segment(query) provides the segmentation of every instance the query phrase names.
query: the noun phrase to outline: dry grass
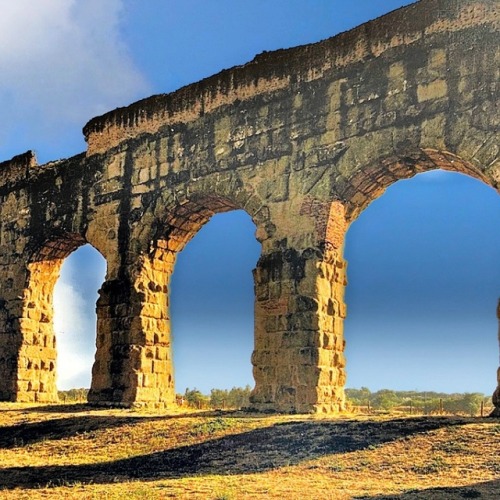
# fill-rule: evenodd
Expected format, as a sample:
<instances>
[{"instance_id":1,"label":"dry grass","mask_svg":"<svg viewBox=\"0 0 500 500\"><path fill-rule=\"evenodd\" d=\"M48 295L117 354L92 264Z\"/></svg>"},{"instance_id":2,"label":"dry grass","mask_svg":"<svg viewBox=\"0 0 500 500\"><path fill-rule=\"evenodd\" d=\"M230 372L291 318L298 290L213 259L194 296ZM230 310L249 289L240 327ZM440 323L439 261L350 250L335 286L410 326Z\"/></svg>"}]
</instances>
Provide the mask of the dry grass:
<instances>
[{"instance_id":1,"label":"dry grass","mask_svg":"<svg viewBox=\"0 0 500 500\"><path fill-rule=\"evenodd\" d=\"M34 406L0 403L0 498L12 499L63 498L130 499L139 498L233 499L253 498L322 499L372 498L431 499L500 498L500 424L499 420L434 417L379 417L355 415L328 418L311 416L268 416L239 413L150 412L127 410L97 410L82 405Z\"/></svg>"}]
</instances>

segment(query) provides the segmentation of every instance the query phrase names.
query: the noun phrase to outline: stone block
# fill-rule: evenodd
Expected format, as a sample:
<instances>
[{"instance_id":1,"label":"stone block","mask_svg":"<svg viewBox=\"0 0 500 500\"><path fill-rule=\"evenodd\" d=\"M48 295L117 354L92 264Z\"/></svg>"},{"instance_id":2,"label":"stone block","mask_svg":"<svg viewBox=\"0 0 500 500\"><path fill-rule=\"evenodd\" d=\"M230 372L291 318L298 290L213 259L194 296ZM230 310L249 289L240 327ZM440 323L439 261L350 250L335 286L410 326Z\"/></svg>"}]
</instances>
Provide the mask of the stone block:
<instances>
[{"instance_id":1,"label":"stone block","mask_svg":"<svg viewBox=\"0 0 500 500\"><path fill-rule=\"evenodd\" d=\"M438 79L426 84L422 84L417 87L417 97L419 103L443 98L447 96L448 89L446 81L442 79Z\"/></svg>"}]
</instances>

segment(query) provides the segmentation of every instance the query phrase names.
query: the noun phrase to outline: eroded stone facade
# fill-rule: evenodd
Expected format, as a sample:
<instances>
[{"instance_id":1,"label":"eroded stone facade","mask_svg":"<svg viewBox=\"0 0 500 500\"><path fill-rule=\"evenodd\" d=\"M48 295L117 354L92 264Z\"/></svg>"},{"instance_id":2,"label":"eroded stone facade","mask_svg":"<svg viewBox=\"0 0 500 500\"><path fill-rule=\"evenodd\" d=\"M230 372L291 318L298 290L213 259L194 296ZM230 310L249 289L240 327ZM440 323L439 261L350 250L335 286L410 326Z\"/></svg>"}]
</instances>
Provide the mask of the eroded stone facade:
<instances>
[{"instance_id":1,"label":"eroded stone facade","mask_svg":"<svg viewBox=\"0 0 500 500\"><path fill-rule=\"evenodd\" d=\"M107 273L97 305L97 342L89 399L92 403L170 405L175 401L168 307L169 283L177 254L213 214L241 208L253 218L262 252L255 269L255 344L252 360L255 382L251 403L255 409L294 412L329 412L343 409L345 373L343 329L346 264L343 258L343 238L350 223L393 182L437 167L469 174L499 190L500 182L497 99L499 75L498 6L495 0L424 0L318 44L259 55L255 60L168 95L155 96L91 120L84 130L89 150L70 159L39 165L30 152L0 164L0 400L55 401L55 342L52 321L52 292L62 261L81 244L90 243L107 259Z\"/></svg>"}]
</instances>

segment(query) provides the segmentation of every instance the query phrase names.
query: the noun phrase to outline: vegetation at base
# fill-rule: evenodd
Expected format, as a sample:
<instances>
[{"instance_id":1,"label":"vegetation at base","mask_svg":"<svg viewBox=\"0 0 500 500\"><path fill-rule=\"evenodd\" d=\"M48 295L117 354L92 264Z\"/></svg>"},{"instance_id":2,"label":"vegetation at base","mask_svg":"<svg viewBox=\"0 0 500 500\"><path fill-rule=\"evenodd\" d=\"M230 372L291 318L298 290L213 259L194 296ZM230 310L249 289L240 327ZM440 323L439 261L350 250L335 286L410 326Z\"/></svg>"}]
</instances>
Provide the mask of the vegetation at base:
<instances>
[{"instance_id":1,"label":"vegetation at base","mask_svg":"<svg viewBox=\"0 0 500 500\"><path fill-rule=\"evenodd\" d=\"M82 388L73 388L73 389L61 391L58 391L58 397L60 402L67 403L85 403L87 400L87 396L90 389Z\"/></svg>"},{"instance_id":2,"label":"vegetation at base","mask_svg":"<svg viewBox=\"0 0 500 500\"><path fill-rule=\"evenodd\" d=\"M190 435L196 437L205 436L209 436L229 429L233 426L233 422L229 419L218 417L218 418L207 420L193 426L189 432Z\"/></svg>"},{"instance_id":3,"label":"vegetation at base","mask_svg":"<svg viewBox=\"0 0 500 500\"><path fill-rule=\"evenodd\" d=\"M386 412L396 411L408 414L422 414L426 415L439 414L475 416L480 414L482 406L485 415L492 411L491 398L481 393L455 393L451 394L426 391L398 391L383 389L372 393L366 386L359 389L345 389L348 410L355 410ZM238 409L250 407L250 400L251 388L248 384L245 388L237 387L230 389L212 389L209 395L204 394L199 390L186 388L184 394L176 394L177 403L181 406L197 409ZM59 392L59 401L69 403L82 403L87 401L88 389L78 388Z\"/></svg>"},{"instance_id":4,"label":"vegetation at base","mask_svg":"<svg viewBox=\"0 0 500 500\"><path fill-rule=\"evenodd\" d=\"M260 415L229 411L203 412L179 408L164 410L85 407L79 404L53 405L0 402L0 499L5 500L45 500L49 498L127 500L176 498L194 500L234 500L242 498L340 500L351 498L380 498L451 500L467 498L497 499L500 483L500 458L498 454L499 421L485 418L428 416L389 416L385 414L327 415Z\"/></svg>"},{"instance_id":5,"label":"vegetation at base","mask_svg":"<svg viewBox=\"0 0 500 500\"><path fill-rule=\"evenodd\" d=\"M492 409L491 398L481 393L458 393L450 394L426 391L427 392L411 391L396 391L384 389L372 393L368 388L363 387L359 389L346 389L345 393L348 404L352 409L360 408L378 411L400 411L412 414L438 414L467 415L474 416L480 414L482 406L485 414Z\"/></svg>"},{"instance_id":6,"label":"vegetation at base","mask_svg":"<svg viewBox=\"0 0 500 500\"><path fill-rule=\"evenodd\" d=\"M186 388L184 395L177 395L177 401L179 405L200 409L241 409L249 406L249 399L252 388L248 385L243 388L239 387L234 387L230 390L226 389L212 389L209 395L204 395L197 388L192 389Z\"/></svg>"}]
</instances>

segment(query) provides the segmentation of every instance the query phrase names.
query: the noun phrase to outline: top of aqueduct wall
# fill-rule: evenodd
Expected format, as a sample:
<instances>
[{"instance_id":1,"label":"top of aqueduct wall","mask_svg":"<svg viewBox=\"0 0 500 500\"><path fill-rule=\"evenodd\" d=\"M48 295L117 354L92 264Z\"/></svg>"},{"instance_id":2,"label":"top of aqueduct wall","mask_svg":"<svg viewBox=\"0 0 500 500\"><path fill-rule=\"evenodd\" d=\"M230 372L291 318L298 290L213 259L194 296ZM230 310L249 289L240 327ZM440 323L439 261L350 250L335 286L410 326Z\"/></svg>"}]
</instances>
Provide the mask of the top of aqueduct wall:
<instances>
[{"instance_id":1,"label":"top of aqueduct wall","mask_svg":"<svg viewBox=\"0 0 500 500\"><path fill-rule=\"evenodd\" d=\"M189 122L222 106L248 99L256 95L278 90L294 84L316 80L330 71L377 57L387 50L402 45L408 45L430 34L455 31L485 23L498 23L498 5L495 0L421 0L323 41L297 47L259 54L249 63L231 68L171 93L152 96L94 118L85 125L83 132L88 143L88 155L103 152L138 134L156 132L163 126Z\"/></svg>"},{"instance_id":2,"label":"top of aqueduct wall","mask_svg":"<svg viewBox=\"0 0 500 500\"><path fill-rule=\"evenodd\" d=\"M167 94L154 95L96 117L90 120L82 130L88 145L87 151L71 158L51 161L43 165L44 169L73 164L79 165L87 155L102 154L128 140L143 134L152 134L166 127L192 122L204 115L224 106L285 88L316 80L331 72L376 58L389 49L409 45L433 34L451 33L472 27L487 25L498 26L500 17L496 0L421 0L352 29L322 41L292 48L260 53L249 63L231 68ZM21 180L33 179L38 167L34 152L28 151L0 163L0 187L7 187Z\"/></svg>"}]
</instances>

